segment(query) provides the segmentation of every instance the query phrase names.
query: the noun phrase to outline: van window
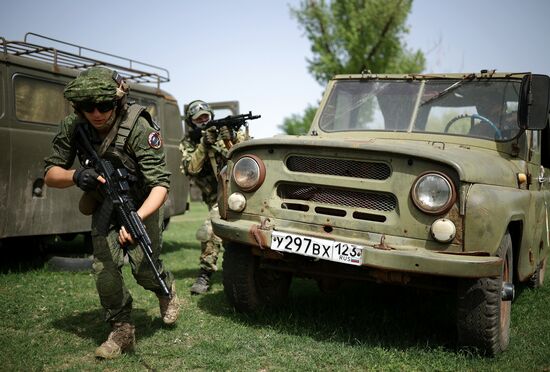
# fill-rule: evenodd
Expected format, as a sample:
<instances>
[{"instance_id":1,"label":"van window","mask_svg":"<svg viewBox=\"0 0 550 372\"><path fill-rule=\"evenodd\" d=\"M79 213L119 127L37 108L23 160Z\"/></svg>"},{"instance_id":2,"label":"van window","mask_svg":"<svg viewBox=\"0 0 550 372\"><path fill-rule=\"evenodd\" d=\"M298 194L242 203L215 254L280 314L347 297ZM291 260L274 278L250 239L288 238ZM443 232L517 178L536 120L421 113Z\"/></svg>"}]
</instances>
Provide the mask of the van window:
<instances>
[{"instance_id":1,"label":"van window","mask_svg":"<svg viewBox=\"0 0 550 372\"><path fill-rule=\"evenodd\" d=\"M132 93L130 93L129 98L129 102L135 102L135 103L145 107L149 114L150 114L154 121L158 123L159 120L158 115L158 111L156 103L154 100L141 97L137 97L132 95Z\"/></svg>"},{"instance_id":2,"label":"van window","mask_svg":"<svg viewBox=\"0 0 550 372\"><path fill-rule=\"evenodd\" d=\"M16 116L18 120L32 122L51 124L58 124L62 121L64 117L71 113L72 109L70 104L63 96L64 85L21 75L17 75L14 79L15 93L15 102Z\"/></svg>"},{"instance_id":3,"label":"van window","mask_svg":"<svg viewBox=\"0 0 550 372\"><path fill-rule=\"evenodd\" d=\"M220 109L214 108L213 111L214 115L214 119L219 119L224 118L228 116L234 115L231 109L229 108L218 108Z\"/></svg>"},{"instance_id":4,"label":"van window","mask_svg":"<svg viewBox=\"0 0 550 372\"><path fill-rule=\"evenodd\" d=\"M151 102L144 102L144 105L146 109L149 113L150 114L154 121L158 122L158 112L157 107L154 101L149 101Z\"/></svg>"},{"instance_id":5,"label":"van window","mask_svg":"<svg viewBox=\"0 0 550 372\"><path fill-rule=\"evenodd\" d=\"M163 125L163 137L174 140L180 140L183 136L183 126L181 116L177 105L168 103L163 106L165 106L165 117Z\"/></svg>"}]
</instances>

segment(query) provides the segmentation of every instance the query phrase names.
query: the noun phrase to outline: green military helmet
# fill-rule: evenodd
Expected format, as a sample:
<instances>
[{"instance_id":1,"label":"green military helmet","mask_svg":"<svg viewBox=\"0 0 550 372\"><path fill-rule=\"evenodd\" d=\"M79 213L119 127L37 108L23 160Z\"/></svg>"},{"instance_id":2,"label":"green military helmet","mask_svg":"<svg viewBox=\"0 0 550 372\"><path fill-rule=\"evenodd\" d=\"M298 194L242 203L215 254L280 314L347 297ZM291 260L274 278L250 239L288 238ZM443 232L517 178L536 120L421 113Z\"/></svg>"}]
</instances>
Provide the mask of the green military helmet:
<instances>
[{"instance_id":1,"label":"green military helmet","mask_svg":"<svg viewBox=\"0 0 550 372\"><path fill-rule=\"evenodd\" d=\"M64 95L66 99L74 103L89 102L96 103L120 99L126 94L127 86L117 72L104 67L92 67L79 74L77 78L68 83L64 91Z\"/></svg>"}]
</instances>

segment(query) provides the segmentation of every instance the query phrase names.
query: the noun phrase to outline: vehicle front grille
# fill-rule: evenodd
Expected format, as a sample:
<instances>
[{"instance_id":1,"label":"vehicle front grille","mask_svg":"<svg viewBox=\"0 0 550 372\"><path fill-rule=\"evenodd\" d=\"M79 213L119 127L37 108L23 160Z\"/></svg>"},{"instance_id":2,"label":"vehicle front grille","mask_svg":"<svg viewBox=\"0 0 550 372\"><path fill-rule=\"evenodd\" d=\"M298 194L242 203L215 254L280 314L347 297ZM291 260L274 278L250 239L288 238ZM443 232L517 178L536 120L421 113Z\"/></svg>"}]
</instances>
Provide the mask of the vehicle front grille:
<instances>
[{"instance_id":1,"label":"vehicle front grille","mask_svg":"<svg viewBox=\"0 0 550 372\"><path fill-rule=\"evenodd\" d=\"M285 200L289 199L319 203L356 208L361 208L379 211L393 211L396 207L397 201L394 195L387 193L383 193L367 191L355 191L328 187L315 185L306 185L283 183L277 187L277 193L279 197Z\"/></svg>"},{"instance_id":2,"label":"vehicle front grille","mask_svg":"<svg viewBox=\"0 0 550 372\"><path fill-rule=\"evenodd\" d=\"M322 158L305 156L290 156L286 162L287 168L291 171L297 172L321 174L377 180L384 180L389 178L391 173L390 167L384 163L359 161L355 160Z\"/></svg>"}]
</instances>

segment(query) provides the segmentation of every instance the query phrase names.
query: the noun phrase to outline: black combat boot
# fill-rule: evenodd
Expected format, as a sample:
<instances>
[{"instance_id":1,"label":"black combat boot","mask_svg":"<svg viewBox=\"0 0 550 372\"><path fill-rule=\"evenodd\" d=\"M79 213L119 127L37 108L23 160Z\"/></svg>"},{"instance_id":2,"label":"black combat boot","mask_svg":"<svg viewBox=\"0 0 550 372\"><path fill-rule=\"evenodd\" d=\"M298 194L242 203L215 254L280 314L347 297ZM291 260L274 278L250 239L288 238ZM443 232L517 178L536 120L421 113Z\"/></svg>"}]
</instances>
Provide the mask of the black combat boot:
<instances>
[{"instance_id":1,"label":"black combat boot","mask_svg":"<svg viewBox=\"0 0 550 372\"><path fill-rule=\"evenodd\" d=\"M212 274L212 272L207 271L203 269L201 269L197 278L195 282L192 286L190 292L195 295L206 293L210 288L210 278Z\"/></svg>"}]
</instances>

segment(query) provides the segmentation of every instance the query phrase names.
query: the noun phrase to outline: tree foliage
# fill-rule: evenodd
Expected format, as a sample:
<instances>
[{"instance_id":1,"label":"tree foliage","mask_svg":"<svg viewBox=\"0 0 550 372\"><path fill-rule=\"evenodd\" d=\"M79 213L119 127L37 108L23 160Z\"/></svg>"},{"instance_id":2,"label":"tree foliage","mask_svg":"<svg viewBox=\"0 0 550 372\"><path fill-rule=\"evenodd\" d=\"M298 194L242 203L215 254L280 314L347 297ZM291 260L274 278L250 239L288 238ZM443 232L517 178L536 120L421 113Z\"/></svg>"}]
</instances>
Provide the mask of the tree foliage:
<instances>
[{"instance_id":1,"label":"tree foliage","mask_svg":"<svg viewBox=\"0 0 550 372\"><path fill-rule=\"evenodd\" d=\"M426 64L423 52L409 50L402 38L409 32L405 23L412 6L412 0L304 0L297 9L291 7L291 13L304 29L306 35L311 42L312 59L308 60L309 70L318 82L324 86L335 74L359 73L369 70L373 73L408 73L421 72Z\"/></svg>"},{"instance_id":2,"label":"tree foliage","mask_svg":"<svg viewBox=\"0 0 550 372\"><path fill-rule=\"evenodd\" d=\"M412 0L303 0L297 8L290 8L291 14L298 22L311 42L312 59L308 59L308 70L323 87L335 74L356 74L369 71L373 73L419 73L425 68L425 56L420 50L414 51L408 49L403 39L409 31L406 25L406 19L412 7ZM316 108L309 105L303 115L294 114L278 127L288 134L306 134L314 117Z\"/></svg>"},{"instance_id":3,"label":"tree foliage","mask_svg":"<svg viewBox=\"0 0 550 372\"><path fill-rule=\"evenodd\" d=\"M297 135L306 134L310 127L316 112L317 108L313 106L309 105L306 109L303 115L294 114L289 117L285 118L283 124L279 125L279 129L283 130L285 134L293 135Z\"/></svg>"}]
</instances>

